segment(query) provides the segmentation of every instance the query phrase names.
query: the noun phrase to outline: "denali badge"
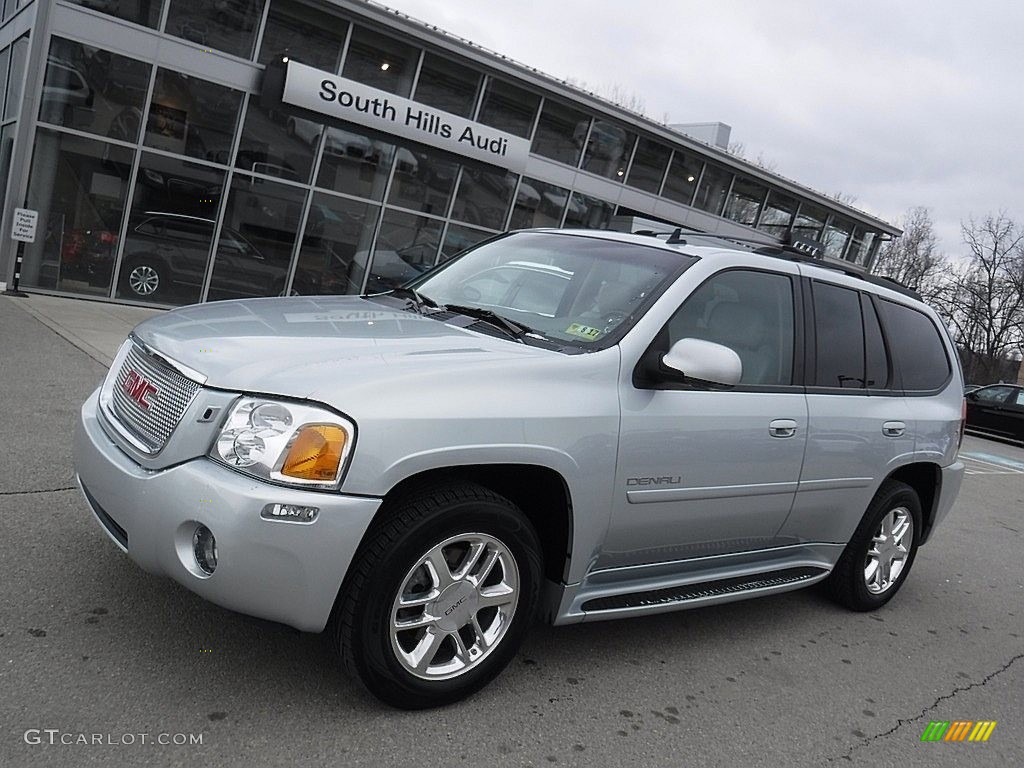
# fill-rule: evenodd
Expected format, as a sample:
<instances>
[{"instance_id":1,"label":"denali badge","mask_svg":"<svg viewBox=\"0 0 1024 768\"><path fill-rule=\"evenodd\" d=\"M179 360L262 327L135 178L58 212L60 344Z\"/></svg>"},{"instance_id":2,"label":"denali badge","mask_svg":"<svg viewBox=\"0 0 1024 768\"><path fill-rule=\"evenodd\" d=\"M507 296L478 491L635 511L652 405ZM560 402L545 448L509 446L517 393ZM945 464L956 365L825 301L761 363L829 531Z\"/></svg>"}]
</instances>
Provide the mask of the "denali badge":
<instances>
[{"instance_id":1,"label":"denali badge","mask_svg":"<svg viewBox=\"0 0 1024 768\"><path fill-rule=\"evenodd\" d=\"M133 370L128 373L122 385L123 392L145 410L150 409L150 403L147 399L149 396L158 394L158 389L155 387Z\"/></svg>"},{"instance_id":2,"label":"denali badge","mask_svg":"<svg viewBox=\"0 0 1024 768\"><path fill-rule=\"evenodd\" d=\"M627 478L626 483L627 486L671 485L678 485L681 481L681 476L667 476L665 477L639 477Z\"/></svg>"}]
</instances>

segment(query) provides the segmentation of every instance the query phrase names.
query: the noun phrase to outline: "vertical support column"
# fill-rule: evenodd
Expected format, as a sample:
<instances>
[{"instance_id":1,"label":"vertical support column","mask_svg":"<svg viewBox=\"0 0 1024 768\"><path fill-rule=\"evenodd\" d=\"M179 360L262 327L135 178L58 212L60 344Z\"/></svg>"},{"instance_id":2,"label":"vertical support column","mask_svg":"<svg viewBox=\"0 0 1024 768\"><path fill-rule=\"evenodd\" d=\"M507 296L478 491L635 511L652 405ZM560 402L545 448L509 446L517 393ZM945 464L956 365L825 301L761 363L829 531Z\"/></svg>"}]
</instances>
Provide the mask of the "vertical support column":
<instances>
[{"instance_id":1,"label":"vertical support column","mask_svg":"<svg viewBox=\"0 0 1024 768\"><path fill-rule=\"evenodd\" d=\"M26 60L22 98L15 134L9 173L8 192L4 208L0 215L0 244L10 242L9 236L13 221L13 209L24 206L28 190L39 97L42 92L49 40L49 20L53 3L37 1L28 12L35 14L29 32L29 48ZM1 247L0 252L0 277L7 282L12 282L16 264L15 248ZM23 252L20 246L16 252Z\"/></svg>"}]
</instances>

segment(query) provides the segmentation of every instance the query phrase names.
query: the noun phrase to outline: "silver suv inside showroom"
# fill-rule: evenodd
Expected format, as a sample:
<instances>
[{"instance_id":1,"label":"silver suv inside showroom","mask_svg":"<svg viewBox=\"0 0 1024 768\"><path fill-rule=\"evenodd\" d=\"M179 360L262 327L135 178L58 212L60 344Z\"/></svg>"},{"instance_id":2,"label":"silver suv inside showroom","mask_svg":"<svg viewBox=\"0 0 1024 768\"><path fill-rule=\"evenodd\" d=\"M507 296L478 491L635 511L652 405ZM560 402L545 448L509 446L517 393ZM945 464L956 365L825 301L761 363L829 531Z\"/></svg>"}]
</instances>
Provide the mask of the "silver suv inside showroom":
<instances>
[{"instance_id":1,"label":"silver suv inside showroom","mask_svg":"<svg viewBox=\"0 0 1024 768\"><path fill-rule=\"evenodd\" d=\"M614 228L618 216L636 216L700 231L778 242L798 237L822 242L826 255L866 266L897 228L681 132L379 5L345 0L6 0L0 30L0 191L3 203L0 279L33 291L165 306L254 295L375 293L406 282L450 255L506 229L537 227ZM23 264L10 234L18 208L38 212L34 242L22 243Z\"/></svg>"}]
</instances>

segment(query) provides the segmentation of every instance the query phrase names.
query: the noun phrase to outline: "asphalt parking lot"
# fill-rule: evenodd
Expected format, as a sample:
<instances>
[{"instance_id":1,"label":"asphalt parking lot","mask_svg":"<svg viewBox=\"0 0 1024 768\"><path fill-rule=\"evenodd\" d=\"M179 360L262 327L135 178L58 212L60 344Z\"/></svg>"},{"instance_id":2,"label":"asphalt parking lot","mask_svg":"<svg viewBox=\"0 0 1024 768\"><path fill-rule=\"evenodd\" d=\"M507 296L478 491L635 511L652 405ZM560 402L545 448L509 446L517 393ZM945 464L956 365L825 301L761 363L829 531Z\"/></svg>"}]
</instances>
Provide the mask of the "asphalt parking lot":
<instances>
[{"instance_id":1,"label":"asphalt parking lot","mask_svg":"<svg viewBox=\"0 0 1024 768\"><path fill-rule=\"evenodd\" d=\"M1024 448L968 435L962 448L969 471L955 509L919 557L898 598L875 614L849 614L811 589L770 598L628 621L535 629L513 664L488 689L455 707L413 714L386 709L343 676L327 639L238 615L204 602L171 581L143 573L110 543L75 490L69 444L77 407L101 379L104 367L7 299L0 299L0 330L5 340L0 369L0 564L0 765L425 766L443 765L734 766L897 765L1024 765ZM921 743L920 738L929 721L998 721L987 743ZM201 736L202 744L153 744L160 734ZM100 735L107 744L60 743L62 735Z\"/></svg>"}]
</instances>

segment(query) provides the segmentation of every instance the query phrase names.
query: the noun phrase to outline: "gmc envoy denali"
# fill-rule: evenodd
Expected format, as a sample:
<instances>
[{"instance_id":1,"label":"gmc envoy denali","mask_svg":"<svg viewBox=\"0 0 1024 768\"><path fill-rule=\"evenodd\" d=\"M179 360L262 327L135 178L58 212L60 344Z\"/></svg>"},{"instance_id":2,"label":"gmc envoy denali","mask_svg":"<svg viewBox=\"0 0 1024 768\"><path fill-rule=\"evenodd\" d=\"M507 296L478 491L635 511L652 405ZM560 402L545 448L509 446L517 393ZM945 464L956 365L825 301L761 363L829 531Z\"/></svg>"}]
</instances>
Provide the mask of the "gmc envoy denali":
<instances>
[{"instance_id":1,"label":"gmc envoy denali","mask_svg":"<svg viewBox=\"0 0 1024 768\"><path fill-rule=\"evenodd\" d=\"M499 235L384 295L234 300L180 308L141 323L121 348L105 381L83 406L75 443L76 469L83 494L102 528L139 565L225 607L318 633L328 627L345 665L383 702L414 709L452 702L483 687L511 660L536 615L556 624L635 616L780 593L820 582L843 605L862 612L889 602L908 576L916 554L953 505L964 471L956 456L963 426L963 380L953 345L935 313L901 287L777 248L758 251L741 245L593 231L537 230Z\"/></svg>"}]
</instances>

